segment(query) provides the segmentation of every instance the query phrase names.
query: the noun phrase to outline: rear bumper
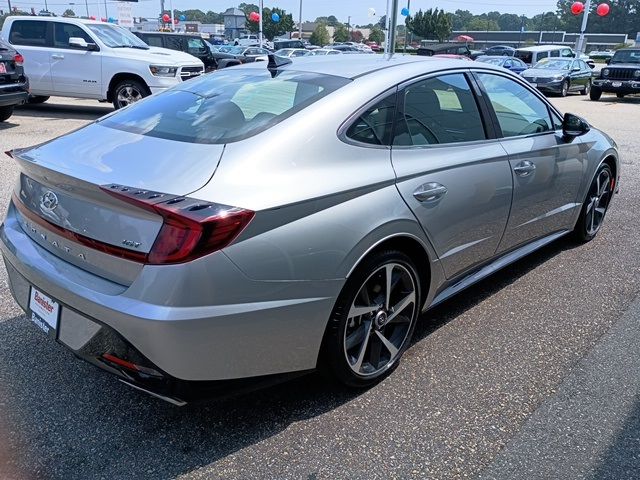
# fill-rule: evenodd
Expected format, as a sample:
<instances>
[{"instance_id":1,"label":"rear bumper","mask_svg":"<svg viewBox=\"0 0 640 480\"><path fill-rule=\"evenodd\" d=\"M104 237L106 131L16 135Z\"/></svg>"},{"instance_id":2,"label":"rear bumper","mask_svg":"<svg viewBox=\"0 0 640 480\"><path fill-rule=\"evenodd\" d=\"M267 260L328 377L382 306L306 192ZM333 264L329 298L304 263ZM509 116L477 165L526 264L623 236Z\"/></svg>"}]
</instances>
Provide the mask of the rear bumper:
<instances>
[{"instance_id":1,"label":"rear bumper","mask_svg":"<svg viewBox=\"0 0 640 480\"><path fill-rule=\"evenodd\" d=\"M23 83L19 84L0 85L0 106L22 105L28 101L29 93L29 88L28 83Z\"/></svg>"},{"instance_id":2,"label":"rear bumper","mask_svg":"<svg viewBox=\"0 0 640 480\"><path fill-rule=\"evenodd\" d=\"M599 88L602 92L609 93L616 93L629 94L640 93L640 79L634 80L620 80L598 79L593 80L593 86Z\"/></svg>"},{"instance_id":3,"label":"rear bumper","mask_svg":"<svg viewBox=\"0 0 640 480\"><path fill-rule=\"evenodd\" d=\"M7 218L0 230L0 246L6 263L12 292L19 305L27 312L30 287L35 287L59 302L62 308L57 340L80 356L103 368L99 349L86 354L84 345L95 345L104 328L112 331L154 368L175 381L210 381L238 379L303 371L315 368L325 327L335 300L344 282L340 280L305 282L263 282L247 279L221 251L190 264L156 267L145 266L139 278L129 287L116 284L69 264L34 242L24 232L17 221L15 208L11 204Z\"/></svg>"}]
</instances>

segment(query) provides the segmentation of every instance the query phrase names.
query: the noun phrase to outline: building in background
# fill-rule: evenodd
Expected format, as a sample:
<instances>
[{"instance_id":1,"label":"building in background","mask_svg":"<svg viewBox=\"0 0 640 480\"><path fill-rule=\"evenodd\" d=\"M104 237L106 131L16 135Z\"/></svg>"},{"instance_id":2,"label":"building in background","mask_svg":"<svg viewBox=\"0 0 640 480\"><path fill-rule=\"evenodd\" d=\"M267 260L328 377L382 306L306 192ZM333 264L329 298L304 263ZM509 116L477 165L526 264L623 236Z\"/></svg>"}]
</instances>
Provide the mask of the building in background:
<instances>
[{"instance_id":1,"label":"building in background","mask_svg":"<svg viewBox=\"0 0 640 480\"><path fill-rule=\"evenodd\" d=\"M235 39L247 33L246 26L246 16L244 12L237 8L229 8L223 13L224 23L224 34L227 39Z\"/></svg>"}]
</instances>

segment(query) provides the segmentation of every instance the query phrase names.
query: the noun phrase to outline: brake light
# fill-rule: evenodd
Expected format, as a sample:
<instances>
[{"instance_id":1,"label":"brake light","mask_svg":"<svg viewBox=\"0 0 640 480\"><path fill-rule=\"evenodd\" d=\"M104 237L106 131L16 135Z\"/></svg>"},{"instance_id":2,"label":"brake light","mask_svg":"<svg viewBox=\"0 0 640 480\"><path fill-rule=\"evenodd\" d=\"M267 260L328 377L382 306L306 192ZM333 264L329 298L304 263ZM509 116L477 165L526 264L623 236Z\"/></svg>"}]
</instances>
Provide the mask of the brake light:
<instances>
[{"instance_id":1,"label":"brake light","mask_svg":"<svg viewBox=\"0 0 640 480\"><path fill-rule=\"evenodd\" d=\"M255 215L254 211L183 197L179 197L156 192L135 189L118 185L105 185L100 188L107 193L135 206L160 215L163 219L163 225L144 263L156 265L182 263L212 253L228 246L246 227Z\"/></svg>"},{"instance_id":2,"label":"brake light","mask_svg":"<svg viewBox=\"0 0 640 480\"><path fill-rule=\"evenodd\" d=\"M23 66L24 61L24 57L19 53L14 56L14 61L17 66Z\"/></svg>"}]
</instances>

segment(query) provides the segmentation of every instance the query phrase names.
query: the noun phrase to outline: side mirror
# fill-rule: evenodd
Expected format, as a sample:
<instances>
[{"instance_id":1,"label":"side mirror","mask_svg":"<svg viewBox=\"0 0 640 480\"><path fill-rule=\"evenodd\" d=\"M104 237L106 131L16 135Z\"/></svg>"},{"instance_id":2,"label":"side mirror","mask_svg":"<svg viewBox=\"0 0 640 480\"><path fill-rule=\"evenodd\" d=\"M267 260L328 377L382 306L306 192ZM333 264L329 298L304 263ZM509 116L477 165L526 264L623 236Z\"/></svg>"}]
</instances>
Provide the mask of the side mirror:
<instances>
[{"instance_id":1,"label":"side mirror","mask_svg":"<svg viewBox=\"0 0 640 480\"><path fill-rule=\"evenodd\" d=\"M605 59L605 62L608 66L611 62L611 59L610 58L606 58L608 59Z\"/></svg>"},{"instance_id":2,"label":"side mirror","mask_svg":"<svg viewBox=\"0 0 640 480\"><path fill-rule=\"evenodd\" d=\"M94 51L98 50L97 44L93 43L87 43L83 38L77 37L69 37L69 46L90 51Z\"/></svg>"},{"instance_id":3,"label":"side mirror","mask_svg":"<svg viewBox=\"0 0 640 480\"><path fill-rule=\"evenodd\" d=\"M571 138L583 135L590 131L590 126L587 121L580 117L576 115L569 113L564 114L563 124L562 122L563 135L567 138Z\"/></svg>"},{"instance_id":4,"label":"side mirror","mask_svg":"<svg viewBox=\"0 0 640 480\"><path fill-rule=\"evenodd\" d=\"M580 67L574 67L573 69L572 67L572 72L577 72L581 71Z\"/></svg>"}]
</instances>

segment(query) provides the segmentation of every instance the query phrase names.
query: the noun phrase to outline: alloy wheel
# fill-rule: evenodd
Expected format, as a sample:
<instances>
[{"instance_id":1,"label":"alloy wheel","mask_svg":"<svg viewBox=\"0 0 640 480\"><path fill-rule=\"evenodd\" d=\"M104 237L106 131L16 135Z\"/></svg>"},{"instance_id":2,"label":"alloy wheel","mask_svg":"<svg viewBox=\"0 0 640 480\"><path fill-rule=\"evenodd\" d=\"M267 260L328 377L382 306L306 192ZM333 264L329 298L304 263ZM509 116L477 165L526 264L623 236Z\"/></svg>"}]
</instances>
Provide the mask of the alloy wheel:
<instances>
[{"instance_id":1,"label":"alloy wheel","mask_svg":"<svg viewBox=\"0 0 640 480\"><path fill-rule=\"evenodd\" d=\"M128 85L118 90L117 95L117 101L119 108L122 108L133 103L137 102L143 98L143 94L135 86Z\"/></svg>"},{"instance_id":2,"label":"alloy wheel","mask_svg":"<svg viewBox=\"0 0 640 480\"><path fill-rule=\"evenodd\" d=\"M603 169L598 175L591 188L589 195L589 202L587 206L585 218L586 226L586 230L589 236L594 236L602 226L604 219L611 198L612 188L612 179L609 169Z\"/></svg>"},{"instance_id":3,"label":"alloy wheel","mask_svg":"<svg viewBox=\"0 0 640 480\"><path fill-rule=\"evenodd\" d=\"M405 266L397 263L388 263L378 269L366 279L357 293L348 313L343 342L346 359L352 371L359 376L374 376L392 364L401 353L407 341L416 317L417 299L416 287L413 276Z\"/></svg>"}]
</instances>

